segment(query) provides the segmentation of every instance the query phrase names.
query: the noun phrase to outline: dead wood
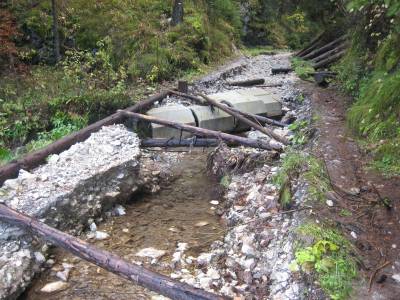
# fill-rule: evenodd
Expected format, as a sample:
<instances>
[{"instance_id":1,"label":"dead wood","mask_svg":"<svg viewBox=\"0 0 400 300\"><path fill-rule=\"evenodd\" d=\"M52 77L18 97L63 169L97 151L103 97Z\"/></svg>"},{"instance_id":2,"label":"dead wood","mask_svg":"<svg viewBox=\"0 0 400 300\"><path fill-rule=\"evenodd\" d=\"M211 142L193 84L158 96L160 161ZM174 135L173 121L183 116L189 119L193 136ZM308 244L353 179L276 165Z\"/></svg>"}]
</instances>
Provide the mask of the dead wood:
<instances>
[{"instance_id":1,"label":"dead wood","mask_svg":"<svg viewBox=\"0 0 400 300\"><path fill-rule=\"evenodd\" d=\"M233 110L228 106L224 104L218 102L202 94L199 94L202 98L206 100L210 105L217 107L249 126L259 131L280 142L285 145L289 145L289 141L285 138L277 134L272 130L268 128L266 128L248 119L244 116L243 117L244 112L238 112L238 110L237 109Z\"/></svg>"},{"instance_id":2,"label":"dead wood","mask_svg":"<svg viewBox=\"0 0 400 300\"><path fill-rule=\"evenodd\" d=\"M295 53L295 56L301 57L307 54L317 47L318 47L318 43L320 43L325 33L325 31L317 36L306 46L301 50L299 52Z\"/></svg>"},{"instance_id":3,"label":"dead wood","mask_svg":"<svg viewBox=\"0 0 400 300\"><path fill-rule=\"evenodd\" d=\"M158 138L160 139L145 139L141 141L141 146L144 147L200 147L215 147L219 145L221 141L217 139L200 138L178 139L174 138L168 139L164 139ZM236 143L229 143L230 146L234 146L239 145Z\"/></svg>"},{"instance_id":4,"label":"dead wood","mask_svg":"<svg viewBox=\"0 0 400 300\"><path fill-rule=\"evenodd\" d=\"M316 69L318 69L326 67L330 65L338 60L343 57L346 52L346 50L342 50L342 51L330 57L315 64L312 66Z\"/></svg>"},{"instance_id":5,"label":"dead wood","mask_svg":"<svg viewBox=\"0 0 400 300\"><path fill-rule=\"evenodd\" d=\"M48 156L52 154L57 154L67 149L74 144L85 140L94 132L98 131L101 127L124 122L124 116L118 112L80 130L62 138L45 147L26 156L18 160L12 162L0 168L0 185L6 180L12 178L17 177L20 169L29 170L36 167L45 161ZM126 109L127 111L140 112L148 108L156 102L165 98L169 93L168 91L164 91L158 94L157 94Z\"/></svg>"},{"instance_id":6,"label":"dead wood","mask_svg":"<svg viewBox=\"0 0 400 300\"><path fill-rule=\"evenodd\" d=\"M177 281L169 277L159 274L148 269L125 260L114 254L96 247L88 243L49 226L33 218L18 212L10 208L3 204L0 204L0 220L19 227L38 235L54 245L64 249L73 254L102 268L126 279L134 283L172 299L191 300L199 299L210 300L217 300L228 299L221 296L216 295Z\"/></svg>"},{"instance_id":7,"label":"dead wood","mask_svg":"<svg viewBox=\"0 0 400 300\"><path fill-rule=\"evenodd\" d=\"M190 132L198 136L205 137L211 137L222 140L226 141L229 143L237 143L246 146L268 150L274 150L281 151L283 147L277 144L265 141L241 137L217 131L206 129L184 124L166 120L159 119L154 117L141 114L120 110L125 116L135 118L133 119L141 120L153 123L171 127L179 130L186 131Z\"/></svg>"},{"instance_id":8,"label":"dead wood","mask_svg":"<svg viewBox=\"0 0 400 300\"><path fill-rule=\"evenodd\" d=\"M345 42L342 44L341 44L335 48L320 55L316 57L311 60L313 63L317 63L323 60L328 58L333 55L340 52L340 51L344 50L348 48L348 44Z\"/></svg>"},{"instance_id":9,"label":"dead wood","mask_svg":"<svg viewBox=\"0 0 400 300\"><path fill-rule=\"evenodd\" d=\"M272 68L271 71L272 75L282 74L286 74L293 71L293 68L287 67L275 67L277 68Z\"/></svg>"},{"instance_id":10,"label":"dead wood","mask_svg":"<svg viewBox=\"0 0 400 300\"><path fill-rule=\"evenodd\" d=\"M238 81L227 82L228 85L233 86L237 86L246 87L251 86L264 84L265 83L265 79L261 78L257 79L252 79L248 80Z\"/></svg>"},{"instance_id":11,"label":"dead wood","mask_svg":"<svg viewBox=\"0 0 400 300\"><path fill-rule=\"evenodd\" d=\"M336 48L336 46L343 42L347 38L346 35L344 35L327 44L320 48L315 50L308 54L302 57L303 59L307 60L312 59L319 56L320 55L335 48Z\"/></svg>"}]
</instances>

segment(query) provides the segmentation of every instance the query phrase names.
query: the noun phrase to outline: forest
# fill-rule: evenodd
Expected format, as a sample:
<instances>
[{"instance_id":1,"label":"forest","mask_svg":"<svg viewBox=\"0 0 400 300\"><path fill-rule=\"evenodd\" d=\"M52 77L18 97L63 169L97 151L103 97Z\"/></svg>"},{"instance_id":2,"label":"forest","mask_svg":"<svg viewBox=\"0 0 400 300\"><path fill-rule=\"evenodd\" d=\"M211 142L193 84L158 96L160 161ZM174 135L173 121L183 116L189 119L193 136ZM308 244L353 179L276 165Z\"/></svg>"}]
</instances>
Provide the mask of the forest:
<instances>
[{"instance_id":1,"label":"forest","mask_svg":"<svg viewBox=\"0 0 400 300\"><path fill-rule=\"evenodd\" d=\"M341 88L355 99L348 116L349 126L366 143L366 147L376 155L376 167L388 173L399 173L399 103L397 93L399 86L399 27L398 23L400 4L394 0L276 1L272 0L246 1L222 0L185 1L182 23L172 21L173 1L113 1L47 0L19 1L3 1L1 5L0 50L1 79L0 94L1 115L0 124L0 156L3 161L44 146L48 143L99 119L136 100L164 81L168 81L184 76L191 76L234 55L238 49L249 47L268 47L272 49L299 49L320 32L334 35L340 32L351 35L351 49L337 67Z\"/></svg>"}]
</instances>

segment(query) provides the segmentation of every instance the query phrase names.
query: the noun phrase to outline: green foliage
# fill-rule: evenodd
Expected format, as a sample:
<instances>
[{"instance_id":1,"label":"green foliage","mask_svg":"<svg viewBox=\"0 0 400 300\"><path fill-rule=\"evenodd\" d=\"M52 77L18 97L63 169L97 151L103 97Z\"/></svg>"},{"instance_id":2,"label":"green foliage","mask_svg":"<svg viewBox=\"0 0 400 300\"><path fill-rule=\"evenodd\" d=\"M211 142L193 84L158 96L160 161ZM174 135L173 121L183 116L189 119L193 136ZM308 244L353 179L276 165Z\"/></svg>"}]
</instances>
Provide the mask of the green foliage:
<instances>
[{"instance_id":1,"label":"green foliage","mask_svg":"<svg viewBox=\"0 0 400 300\"><path fill-rule=\"evenodd\" d=\"M297 231L304 236L312 237L314 241L312 245L301 247L295 253L297 263L301 266L303 270L309 273L316 272L317 279L321 286L331 299L347 299L352 289L352 281L357 277L357 269L356 264L351 255L352 247L350 243L339 233L334 229L322 227L312 223L301 226Z\"/></svg>"},{"instance_id":2,"label":"green foliage","mask_svg":"<svg viewBox=\"0 0 400 300\"><path fill-rule=\"evenodd\" d=\"M307 133L309 122L308 120L296 120L296 121L288 126L289 129L293 132L294 132L294 136L290 139L294 145L302 145L306 144L308 140ZM304 101L304 96L300 93L298 97L300 102Z\"/></svg>"},{"instance_id":3,"label":"green foliage","mask_svg":"<svg viewBox=\"0 0 400 300\"><path fill-rule=\"evenodd\" d=\"M295 57L294 56L291 60L292 64L293 67L295 72L298 76L300 78L304 80L308 80L308 79L312 78L312 77L311 73L315 72L315 70L312 66L311 62L303 60L299 58Z\"/></svg>"},{"instance_id":4,"label":"green foliage","mask_svg":"<svg viewBox=\"0 0 400 300\"><path fill-rule=\"evenodd\" d=\"M280 187L284 186L287 180L291 180L299 177L300 175L309 185L309 193L312 199L321 201L325 199L325 194L329 189L329 181L322 165L317 159L302 152L291 152L289 151L282 161L282 165L280 170L273 179L273 182Z\"/></svg>"}]
</instances>

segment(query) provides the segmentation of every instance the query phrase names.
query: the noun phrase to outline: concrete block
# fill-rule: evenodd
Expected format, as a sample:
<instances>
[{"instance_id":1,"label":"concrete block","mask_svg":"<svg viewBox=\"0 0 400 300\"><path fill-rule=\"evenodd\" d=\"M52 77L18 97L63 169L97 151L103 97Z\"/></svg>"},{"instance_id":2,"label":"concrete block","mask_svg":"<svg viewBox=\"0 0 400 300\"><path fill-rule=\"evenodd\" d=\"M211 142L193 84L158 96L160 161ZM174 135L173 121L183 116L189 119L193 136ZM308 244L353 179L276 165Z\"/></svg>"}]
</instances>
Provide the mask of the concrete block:
<instances>
[{"instance_id":1,"label":"concrete block","mask_svg":"<svg viewBox=\"0 0 400 300\"><path fill-rule=\"evenodd\" d=\"M278 116L282 115L282 104L278 101L277 96L276 96L265 90L260 88L251 88L253 89L242 90L238 90L238 93L243 96L251 99L255 99L263 101L266 106L266 113L262 114L263 115L270 117Z\"/></svg>"},{"instance_id":2,"label":"concrete block","mask_svg":"<svg viewBox=\"0 0 400 300\"><path fill-rule=\"evenodd\" d=\"M189 107L192 111L195 116L198 126L198 127L217 131L226 132L231 132L235 127L235 121L232 116L217 108L212 111L209 106L204 106L194 105Z\"/></svg>"},{"instance_id":3,"label":"concrete block","mask_svg":"<svg viewBox=\"0 0 400 300\"><path fill-rule=\"evenodd\" d=\"M166 120L181 123L188 125L196 126L195 119L191 110L185 106L179 105L172 105L170 106L164 106L152 109L147 112L147 115ZM182 138L191 137L193 133L182 131L182 135L180 130L179 130L162 125L155 124L151 124L151 134L153 138L179 138L182 136Z\"/></svg>"}]
</instances>

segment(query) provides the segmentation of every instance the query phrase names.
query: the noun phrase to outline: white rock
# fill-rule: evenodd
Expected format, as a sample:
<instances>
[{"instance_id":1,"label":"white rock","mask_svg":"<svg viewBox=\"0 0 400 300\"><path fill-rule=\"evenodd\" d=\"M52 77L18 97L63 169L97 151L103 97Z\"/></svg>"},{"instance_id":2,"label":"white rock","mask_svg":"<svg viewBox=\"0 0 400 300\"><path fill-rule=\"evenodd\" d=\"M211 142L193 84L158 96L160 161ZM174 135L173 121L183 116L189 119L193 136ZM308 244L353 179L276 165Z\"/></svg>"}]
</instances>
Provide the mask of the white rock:
<instances>
[{"instance_id":1,"label":"white rock","mask_svg":"<svg viewBox=\"0 0 400 300\"><path fill-rule=\"evenodd\" d=\"M117 216L121 216L126 215L126 213L125 208L121 205L117 205L114 209L114 214Z\"/></svg>"},{"instance_id":2,"label":"white rock","mask_svg":"<svg viewBox=\"0 0 400 300\"><path fill-rule=\"evenodd\" d=\"M209 204L215 205L219 205L219 201L215 200L213 200L209 202L211 203Z\"/></svg>"},{"instance_id":3,"label":"white rock","mask_svg":"<svg viewBox=\"0 0 400 300\"><path fill-rule=\"evenodd\" d=\"M92 232L96 232L97 230L97 224L96 226L95 222L92 222L90 225L90 231Z\"/></svg>"},{"instance_id":4,"label":"white rock","mask_svg":"<svg viewBox=\"0 0 400 300\"><path fill-rule=\"evenodd\" d=\"M396 274L393 274L392 277L393 279L399 283L400 283L400 273Z\"/></svg>"},{"instance_id":5,"label":"white rock","mask_svg":"<svg viewBox=\"0 0 400 300\"><path fill-rule=\"evenodd\" d=\"M217 270L213 268L209 268L207 271L207 276L211 278L212 280L216 280L220 279L220 276Z\"/></svg>"},{"instance_id":6,"label":"white rock","mask_svg":"<svg viewBox=\"0 0 400 300\"><path fill-rule=\"evenodd\" d=\"M205 289L205 290L209 289L212 282L212 279L209 277L203 277L199 280L201 288Z\"/></svg>"},{"instance_id":7,"label":"white rock","mask_svg":"<svg viewBox=\"0 0 400 300\"><path fill-rule=\"evenodd\" d=\"M64 290L68 288L68 284L65 282L61 281L57 281L55 282L49 283L44 286L40 291L44 293L51 293Z\"/></svg>"},{"instance_id":8,"label":"white rock","mask_svg":"<svg viewBox=\"0 0 400 300\"><path fill-rule=\"evenodd\" d=\"M150 247L148 248L141 249L139 252L138 251L135 255L139 257L145 257L155 259L159 258L165 255L166 253L166 251L162 250L155 249L155 248Z\"/></svg>"},{"instance_id":9,"label":"white rock","mask_svg":"<svg viewBox=\"0 0 400 300\"><path fill-rule=\"evenodd\" d=\"M60 271L56 273L56 277L65 282L68 281L69 276L70 272L70 269L65 269L64 271Z\"/></svg>"},{"instance_id":10,"label":"white rock","mask_svg":"<svg viewBox=\"0 0 400 300\"><path fill-rule=\"evenodd\" d=\"M47 160L49 164L55 164L59 159L59 155L55 154L53 155L52 155L47 159L49 160Z\"/></svg>"},{"instance_id":11,"label":"white rock","mask_svg":"<svg viewBox=\"0 0 400 300\"><path fill-rule=\"evenodd\" d=\"M326 203L329 207L333 207L334 206L334 202L331 200L327 200Z\"/></svg>"},{"instance_id":12,"label":"white rock","mask_svg":"<svg viewBox=\"0 0 400 300\"><path fill-rule=\"evenodd\" d=\"M122 232L127 233L129 232L129 229L128 228L124 228L123 227Z\"/></svg>"},{"instance_id":13,"label":"white rock","mask_svg":"<svg viewBox=\"0 0 400 300\"><path fill-rule=\"evenodd\" d=\"M242 253L248 256L255 256L256 254L255 250L254 249L251 244L250 244L246 242L244 242L241 249Z\"/></svg>"},{"instance_id":14,"label":"white rock","mask_svg":"<svg viewBox=\"0 0 400 300\"><path fill-rule=\"evenodd\" d=\"M356 239L357 239L357 234L356 233L352 231L351 233L350 233L353 238Z\"/></svg>"},{"instance_id":15,"label":"white rock","mask_svg":"<svg viewBox=\"0 0 400 300\"><path fill-rule=\"evenodd\" d=\"M200 254L197 258L197 263L200 265L208 265L211 261L212 257L212 253L204 253Z\"/></svg>"},{"instance_id":16,"label":"white rock","mask_svg":"<svg viewBox=\"0 0 400 300\"><path fill-rule=\"evenodd\" d=\"M208 225L210 223L206 221L201 221L199 222L198 222L194 225L197 227L203 227Z\"/></svg>"},{"instance_id":17,"label":"white rock","mask_svg":"<svg viewBox=\"0 0 400 300\"><path fill-rule=\"evenodd\" d=\"M35 252L34 254L35 258L38 263L42 263L46 261L46 259L42 253L40 252Z\"/></svg>"},{"instance_id":18,"label":"white rock","mask_svg":"<svg viewBox=\"0 0 400 300\"><path fill-rule=\"evenodd\" d=\"M95 235L95 239L100 240L104 240L108 238L109 236L109 234L105 232L100 231L96 231Z\"/></svg>"}]
</instances>

